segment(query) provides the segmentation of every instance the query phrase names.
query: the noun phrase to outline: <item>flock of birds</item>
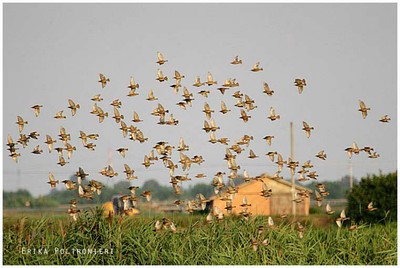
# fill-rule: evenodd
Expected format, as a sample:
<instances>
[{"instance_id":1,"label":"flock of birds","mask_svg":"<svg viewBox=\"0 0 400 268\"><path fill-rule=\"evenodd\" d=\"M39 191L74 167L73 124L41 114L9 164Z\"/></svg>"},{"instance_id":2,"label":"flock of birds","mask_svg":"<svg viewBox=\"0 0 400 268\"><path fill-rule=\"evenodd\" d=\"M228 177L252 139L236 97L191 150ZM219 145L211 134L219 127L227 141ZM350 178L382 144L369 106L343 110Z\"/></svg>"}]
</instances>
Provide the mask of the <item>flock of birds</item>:
<instances>
[{"instance_id":1,"label":"flock of birds","mask_svg":"<svg viewBox=\"0 0 400 268\"><path fill-rule=\"evenodd\" d=\"M220 127L216 125L213 115L216 111L205 101L202 112L205 116L203 131L210 136L209 142L213 144L218 143L226 145L225 160L229 170L229 175L221 171L216 172L212 180L215 194L223 197L227 204L226 209L228 213L232 211L232 201L239 189L232 180L239 177L237 171L241 168L236 162L236 156L242 153L251 143L253 136L245 135L235 142L231 142L227 137L217 137L216 134ZM149 154L144 155L142 165L147 169L157 161L161 161L169 171L173 191L178 195L182 193L182 182L191 180L188 174L180 175L174 174L179 165L173 162L171 157L174 151L179 153L179 164L183 172L188 171L193 163L200 165L205 161L201 155L188 156L189 147L181 136L178 147L169 144L166 140L157 142ZM120 111L122 103L118 98L110 102L113 107L113 118L121 131L124 138L128 138L133 141L143 143L149 140L139 128L139 123L143 122L137 111L133 111L133 124L129 125L125 122L126 118ZM92 179L85 184L89 175L80 166L75 175L78 180L63 180L66 189L71 191L77 190L79 198L92 199L96 193L100 195L104 185L100 182ZM55 147L58 141L47 134L44 142L47 146L50 154L54 149L58 154L59 158L58 165L63 166L69 163L65 158L64 152L68 160L73 156L73 152L77 151L77 147L70 144L71 136L64 127L60 127L59 139L63 145ZM200 87L215 87L223 96L228 91L240 86L234 77L227 79L221 84L214 80L213 75L208 71L207 80L202 82L200 76L196 77L192 86L200 89L197 93L206 99L212 91ZM19 143L24 148L28 146L28 142L33 139L37 140L40 135L37 131L26 134L22 133L27 122L21 116L17 116L19 137L16 143L9 134L7 145L10 152L10 157L17 162L21 154L17 152ZM237 89L232 95L236 102L235 107L240 110L240 119L245 123L251 120L251 111L257 108L255 100ZM184 110L190 109L195 97L181 81L186 77L176 70L174 76L174 83L170 86L177 95L182 87L183 99L175 104ZM266 154L277 167L277 171L271 178L277 180L283 179L280 174L285 164L293 176L300 163L289 157L285 162L281 154L275 151L271 151ZM159 102L150 115L157 116L159 125L176 125L180 123L170 111ZM178 206L186 205L186 211L190 212L201 209L205 210L205 205L208 201L200 192L194 200L177 200L173 203ZM128 193L121 198L124 205L124 211L127 215L137 204L138 196L136 192L138 187L131 186ZM314 165L308 159L297 172L300 182L318 178L317 172L310 170ZM99 118L97 122L101 123L110 115L99 106L103 99L100 93L92 97L93 105L91 113ZM362 152L367 153L369 158L376 158L380 156L372 147L366 146L360 149L354 141L352 146L345 149L350 159L355 154ZM79 136L85 149L94 151L96 147L95 141L100 138L100 134L80 132ZM243 175L244 182L259 180L262 186L261 196L268 198L272 195L272 191L263 180L261 176L250 176L248 171L244 170ZM314 197L320 207L324 198L329 195L323 184L317 184ZM139 95L138 91L139 85L131 75L127 97L134 97ZM155 224L155 230L168 228L176 232L176 226L169 220L165 218ZM124 163L124 172L127 180L131 181L139 178L135 174L135 170L128 165ZM206 218L206 222L212 222L214 217L219 221L223 219L223 213L215 207ZM75 221L80 211L77 207L77 200L73 199L70 203L70 208L68 212ZM99 173L104 176L110 178L118 175L111 165L107 165ZM76 116L81 106L68 98L68 107L72 116ZM307 191L297 191L293 202L301 202L313 193ZM302 93L307 84L305 79L296 78L293 85ZM370 110L363 101L359 100L359 110L365 120ZM241 214L246 220L250 215L247 199L243 198L242 210ZM281 119L274 107L270 107L268 119L272 121ZM303 127L306 137L310 138L314 127L303 121ZM156 80L162 83L168 82L168 78L159 67ZM262 92L271 97L275 93L264 80ZM224 115L232 111L222 99L219 112ZM50 171L48 184L54 189L59 182ZM110 81L105 75L99 74L99 82L104 89ZM342 210L341 216L335 220L340 228L343 222L349 219ZM32 107L36 117L40 116L43 105L37 104ZM159 51L156 63L160 66L168 62ZM55 120L62 120L67 118L63 109L54 115ZM144 191L139 195L149 201L153 198L151 191ZM258 61L249 71L260 73L263 69ZM159 100L150 89L146 100L150 102ZM124 159L129 148L121 147L116 149ZM237 56L229 63L233 65L242 65L242 60ZM270 147L274 136L269 134L263 138ZM40 145L36 145L32 151L33 154L43 154ZM314 155L324 161L327 157L323 150ZM379 121L387 124L390 120L389 115L383 115ZM250 148L248 158L253 159L259 157ZM334 213L327 203L325 212L330 215ZM305 228L298 222L299 236ZM194 178L203 178L207 176L203 173L198 173ZM375 210L371 201L368 208L369 212ZM224 183L224 175L227 175L228 183ZM269 218L269 225L273 225L272 218ZM253 241L253 248L257 245L258 241Z\"/></svg>"}]
</instances>

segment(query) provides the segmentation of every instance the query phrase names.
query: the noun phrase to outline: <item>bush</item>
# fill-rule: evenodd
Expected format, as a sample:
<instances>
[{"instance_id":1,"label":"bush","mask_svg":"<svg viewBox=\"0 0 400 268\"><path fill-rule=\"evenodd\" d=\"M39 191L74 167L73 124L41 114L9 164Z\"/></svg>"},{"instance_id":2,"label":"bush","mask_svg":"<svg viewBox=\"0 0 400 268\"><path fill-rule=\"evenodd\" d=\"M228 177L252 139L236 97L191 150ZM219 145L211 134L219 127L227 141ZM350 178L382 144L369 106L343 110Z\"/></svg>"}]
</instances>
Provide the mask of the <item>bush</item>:
<instances>
[{"instance_id":1,"label":"bush","mask_svg":"<svg viewBox=\"0 0 400 268\"><path fill-rule=\"evenodd\" d=\"M352 190L347 194L348 204L348 216L357 223L359 222L370 223L393 221L397 220L397 170L396 172L387 174L371 175L361 179L360 183L354 185ZM366 206L372 201L377 210L373 211L368 211Z\"/></svg>"}]
</instances>

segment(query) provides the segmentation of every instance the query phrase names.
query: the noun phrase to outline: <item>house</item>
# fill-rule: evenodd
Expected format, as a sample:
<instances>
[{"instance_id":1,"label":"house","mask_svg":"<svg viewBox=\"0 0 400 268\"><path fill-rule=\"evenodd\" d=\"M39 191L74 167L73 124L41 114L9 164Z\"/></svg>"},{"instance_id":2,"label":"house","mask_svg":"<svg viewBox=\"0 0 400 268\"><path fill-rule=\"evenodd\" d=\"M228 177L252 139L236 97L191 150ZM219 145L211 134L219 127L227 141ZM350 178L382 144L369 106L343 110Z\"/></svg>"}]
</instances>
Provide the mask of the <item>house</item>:
<instances>
[{"instance_id":1,"label":"house","mask_svg":"<svg viewBox=\"0 0 400 268\"><path fill-rule=\"evenodd\" d=\"M249 182L246 182L238 186L238 193L236 193L232 203L233 210L232 211L233 214L238 214L244 209L240 206L243 202L243 197L247 197L247 201L251 206L248 207L248 211L252 213L252 215L275 215L292 214L292 205L295 204L296 215L309 215L310 199L309 195L300 202L294 202L292 196L292 185L290 182L283 180L277 180L271 179L267 174L263 174L260 179L263 180L272 191L272 195L269 197L264 197L261 195L262 187L261 181L253 180ZM226 205L226 201L220 199L228 194L223 191L220 195L211 197L208 206L209 209L216 207L225 214L227 214ZM298 193L311 192L309 189L295 184L295 191Z\"/></svg>"}]
</instances>

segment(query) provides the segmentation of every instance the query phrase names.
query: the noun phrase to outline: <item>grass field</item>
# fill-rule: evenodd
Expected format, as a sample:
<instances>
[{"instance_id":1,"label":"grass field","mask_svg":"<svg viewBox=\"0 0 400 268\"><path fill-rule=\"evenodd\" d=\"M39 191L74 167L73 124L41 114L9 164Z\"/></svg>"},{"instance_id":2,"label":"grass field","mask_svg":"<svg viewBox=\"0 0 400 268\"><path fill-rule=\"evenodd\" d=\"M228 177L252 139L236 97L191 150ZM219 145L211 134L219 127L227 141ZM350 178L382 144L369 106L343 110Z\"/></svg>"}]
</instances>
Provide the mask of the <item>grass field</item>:
<instances>
[{"instance_id":1,"label":"grass field","mask_svg":"<svg viewBox=\"0 0 400 268\"><path fill-rule=\"evenodd\" d=\"M85 265L89 264L110 265L272 265L397 265L397 223L389 223L382 225L363 225L353 232L345 228L339 229L326 214L312 217L280 220L274 216L275 228L269 228L258 234L258 226L267 226L267 217L256 216L247 221L239 217L227 217L223 221L206 224L205 215L188 215L172 214L168 216L175 224L178 230L174 233L169 229L154 232L154 223L164 216L152 215L126 218L116 217L109 219L103 216L101 210L92 209L81 214L77 222L72 222L67 215L32 215L25 217L18 215L3 215L3 265L21 264L40 265L62 264L67 265ZM304 237L300 240L296 227L295 221L299 221L305 226ZM268 239L269 245L259 245L257 251L252 248L252 240L262 241Z\"/></svg>"}]
</instances>

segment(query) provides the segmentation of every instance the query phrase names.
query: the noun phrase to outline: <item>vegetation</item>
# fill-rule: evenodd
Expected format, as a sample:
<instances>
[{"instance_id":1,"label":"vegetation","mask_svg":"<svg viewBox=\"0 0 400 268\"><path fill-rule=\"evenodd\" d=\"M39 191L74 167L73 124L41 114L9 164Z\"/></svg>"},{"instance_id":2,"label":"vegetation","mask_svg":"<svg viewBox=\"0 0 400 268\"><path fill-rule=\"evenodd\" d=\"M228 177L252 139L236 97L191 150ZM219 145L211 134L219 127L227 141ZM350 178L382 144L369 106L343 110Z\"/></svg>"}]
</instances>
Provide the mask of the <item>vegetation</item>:
<instances>
[{"instance_id":1,"label":"vegetation","mask_svg":"<svg viewBox=\"0 0 400 268\"><path fill-rule=\"evenodd\" d=\"M348 195L348 215L357 222L374 223L378 222L393 221L397 221L397 172L392 173L375 175L369 175L365 178L361 179L360 183L354 185L353 189ZM378 209L374 211L368 211L367 207L370 202L373 202L373 206Z\"/></svg>"},{"instance_id":2,"label":"vegetation","mask_svg":"<svg viewBox=\"0 0 400 268\"><path fill-rule=\"evenodd\" d=\"M171 219L177 227L175 234L169 229L154 232L154 223L163 216L119 218L121 217L105 218L100 209L83 212L75 223L66 218L47 218L37 219L31 218L5 219L3 239L3 265L26 265L85 265L90 264L115 265L318 265L397 265L397 226L396 222L383 225L363 225L353 232L345 228L339 229L333 222L326 228L318 228L307 221L301 220L305 228L303 239L299 238L293 219L280 220L274 216L276 228L269 228L258 235L258 229L260 225L266 226L267 218L259 216L251 218L248 222L238 217L227 217L223 221L207 224L204 216L171 215ZM255 252L251 244L252 239L259 241L267 240L269 245L259 245ZM92 254L88 254L88 249L92 250ZM86 249L86 254L81 253ZM47 254L43 253L46 248ZM97 254L93 253L96 248ZM103 254L99 253L101 248ZM30 254L26 253L30 249Z\"/></svg>"}]
</instances>

